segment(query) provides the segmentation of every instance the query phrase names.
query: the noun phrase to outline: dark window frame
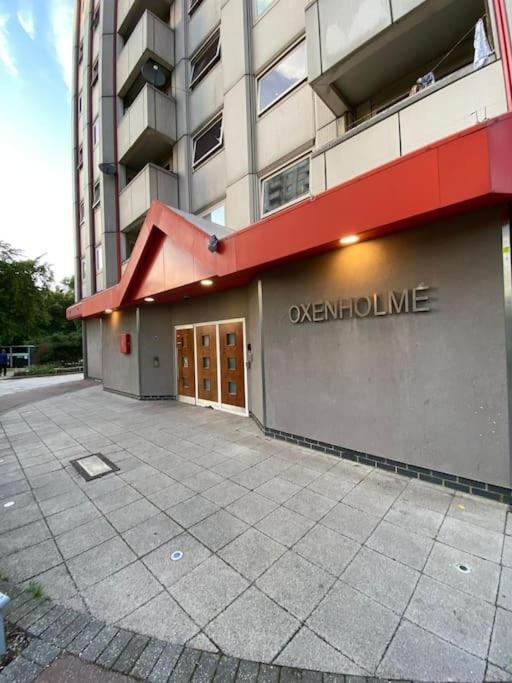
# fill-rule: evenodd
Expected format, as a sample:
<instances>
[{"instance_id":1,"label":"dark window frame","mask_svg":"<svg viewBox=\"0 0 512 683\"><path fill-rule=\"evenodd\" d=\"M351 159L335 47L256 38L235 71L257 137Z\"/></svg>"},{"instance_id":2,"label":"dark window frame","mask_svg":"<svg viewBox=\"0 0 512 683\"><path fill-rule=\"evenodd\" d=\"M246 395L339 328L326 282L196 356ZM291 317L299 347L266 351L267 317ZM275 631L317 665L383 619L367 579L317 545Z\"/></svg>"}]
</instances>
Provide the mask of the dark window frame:
<instances>
[{"instance_id":1,"label":"dark window frame","mask_svg":"<svg viewBox=\"0 0 512 683\"><path fill-rule=\"evenodd\" d=\"M224 146L224 133L223 116L221 115L211 121L206 126L193 137L193 169L195 169L212 156ZM196 158L197 148L198 142L212 132L220 123L220 138L217 138L217 143L203 153L200 157Z\"/></svg>"},{"instance_id":2,"label":"dark window frame","mask_svg":"<svg viewBox=\"0 0 512 683\"><path fill-rule=\"evenodd\" d=\"M203 0L189 0L189 6L188 13L190 17L196 10L202 4Z\"/></svg>"},{"instance_id":3,"label":"dark window frame","mask_svg":"<svg viewBox=\"0 0 512 683\"><path fill-rule=\"evenodd\" d=\"M79 144L78 152L77 157L78 155L77 164L77 169L79 169L79 170L83 168L83 144Z\"/></svg>"},{"instance_id":4,"label":"dark window frame","mask_svg":"<svg viewBox=\"0 0 512 683\"><path fill-rule=\"evenodd\" d=\"M203 44L191 60L191 88L194 88L213 68L221 60L221 51L220 28L218 28ZM208 60L203 60L212 48L216 49L211 55ZM202 63L202 67L196 73L196 67Z\"/></svg>"},{"instance_id":5,"label":"dark window frame","mask_svg":"<svg viewBox=\"0 0 512 683\"><path fill-rule=\"evenodd\" d=\"M92 206L93 208L97 207L100 203L101 199L101 193L100 180L98 180L94 183L93 188L93 199Z\"/></svg>"},{"instance_id":6,"label":"dark window frame","mask_svg":"<svg viewBox=\"0 0 512 683\"><path fill-rule=\"evenodd\" d=\"M96 57L96 58L93 63L91 69L91 86L93 86L98 82L99 76L99 57Z\"/></svg>"}]
</instances>

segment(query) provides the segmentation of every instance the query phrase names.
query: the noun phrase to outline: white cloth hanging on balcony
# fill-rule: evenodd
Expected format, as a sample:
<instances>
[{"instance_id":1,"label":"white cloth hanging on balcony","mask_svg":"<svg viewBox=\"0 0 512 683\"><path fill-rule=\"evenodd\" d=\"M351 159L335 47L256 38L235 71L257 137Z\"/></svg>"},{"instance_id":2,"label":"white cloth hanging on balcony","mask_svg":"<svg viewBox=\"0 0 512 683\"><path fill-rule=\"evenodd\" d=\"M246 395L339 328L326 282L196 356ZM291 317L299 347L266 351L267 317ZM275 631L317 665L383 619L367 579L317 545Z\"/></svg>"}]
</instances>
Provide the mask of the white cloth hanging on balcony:
<instances>
[{"instance_id":1,"label":"white cloth hanging on balcony","mask_svg":"<svg viewBox=\"0 0 512 683\"><path fill-rule=\"evenodd\" d=\"M474 36L474 59L473 64L475 68L479 68L483 66L488 58L492 53L486 34L484 22L481 17L476 24Z\"/></svg>"}]
</instances>

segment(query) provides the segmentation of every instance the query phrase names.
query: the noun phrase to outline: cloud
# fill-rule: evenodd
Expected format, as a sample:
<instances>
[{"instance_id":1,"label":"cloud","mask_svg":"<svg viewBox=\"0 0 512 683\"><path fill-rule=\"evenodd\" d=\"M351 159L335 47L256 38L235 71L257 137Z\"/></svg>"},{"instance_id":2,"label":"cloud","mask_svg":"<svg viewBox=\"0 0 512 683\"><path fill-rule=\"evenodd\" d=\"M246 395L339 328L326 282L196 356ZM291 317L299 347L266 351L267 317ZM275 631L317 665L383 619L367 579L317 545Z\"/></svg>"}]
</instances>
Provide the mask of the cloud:
<instances>
[{"instance_id":1,"label":"cloud","mask_svg":"<svg viewBox=\"0 0 512 683\"><path fill-rule=\"evenodd\" d=\"M50 10L50 27L52 43L56 58L61 68L63 79L67 88L71 91L72 81L72 49L73 27L73 5L72 0L52 0Z\"/></svg>"},{"instance_id":2,"label":"cloud","mask_svg":"<svg viewBox=\"0 0 512 683\"><path fill-rule=\"evenodd\" d=\"M9 37L9 32L7 27L7 23L9 19L9 15L0 15L0 62L11 76L18 76L18 71L14 57L11 51Z\"/></svg>"},{"instance_id":3,"label":"cloud","mask_svg":"<svg viewBox=\"0 0 512 683\"><path fill-rule=\"evenodd\" d=\"M34 17L33 13L30 8L23 8L17 11L17 18L21 26L27 35L34 41L35 35L35 24Z\"/></svg>"}]
</instances>

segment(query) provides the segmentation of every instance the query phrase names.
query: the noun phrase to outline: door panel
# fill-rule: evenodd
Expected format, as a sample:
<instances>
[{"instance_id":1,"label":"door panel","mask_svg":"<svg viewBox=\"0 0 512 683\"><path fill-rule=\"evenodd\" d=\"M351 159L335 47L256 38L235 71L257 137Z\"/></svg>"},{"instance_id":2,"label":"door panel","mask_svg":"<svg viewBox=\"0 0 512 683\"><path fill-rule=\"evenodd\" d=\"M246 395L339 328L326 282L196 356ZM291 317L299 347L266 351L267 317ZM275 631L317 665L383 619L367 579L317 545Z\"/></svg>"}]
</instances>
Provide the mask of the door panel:
<instances>
[{"instance_id":1,"label":"door panel","mask_svg":"<svg viewBox=\"0 0 512 683\"><path fill-rule=\"evenodd\" d=\"M194 332L192 328L184 329L176 330L177 364L178 390L178 395L195 398L195 379L194 346Z\"/></svg>"},{"instance_id":2,"label":"door panel","mask_svg":"<svg viewBox=\"0 0 512 683\"><path fill-rule=\"evenodd\" d=\"M219 328L220 347L221 399L222 403L239 407L245 408L244 358L244 350L243 327L242 321L232 323L220 323Z\"/></svg>"},{"instance_id":3,"label":"door panel","mask_svg":"<svg viewBox=\"0 0 512 683\"><path fill-rule=\"evenodd\" d=\"M205 325L196 327L197 374L198 378L198 398L204 400L218 402L217 358L217 340L216 335L217 329L217 325Z\"/></svg>"}]
</instances>

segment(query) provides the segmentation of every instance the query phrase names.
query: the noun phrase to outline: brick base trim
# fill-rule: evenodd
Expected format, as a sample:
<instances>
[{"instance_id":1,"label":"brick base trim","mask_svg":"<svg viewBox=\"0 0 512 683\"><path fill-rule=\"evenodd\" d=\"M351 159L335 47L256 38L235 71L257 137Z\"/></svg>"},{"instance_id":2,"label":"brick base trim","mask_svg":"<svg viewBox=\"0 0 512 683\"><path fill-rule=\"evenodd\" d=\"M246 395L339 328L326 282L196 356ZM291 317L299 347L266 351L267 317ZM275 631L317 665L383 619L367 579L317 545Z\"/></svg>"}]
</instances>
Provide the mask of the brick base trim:
<instances>
[{"instance_id":1,"label":"brick base trim","mask_svg":"<svg viewBox=\"0 0 512 683\"><path fill-rule=\"evenodd\" d=\"M470 479L460 476L401 462L367 453L357 451L324 442L266 427L261 422L252 412L251 417L260 429L266 436L356 462L364 464L412 478L436 484L462 492L469 493L512 505L512 489Z\"/></svg>"}]
</instances>

